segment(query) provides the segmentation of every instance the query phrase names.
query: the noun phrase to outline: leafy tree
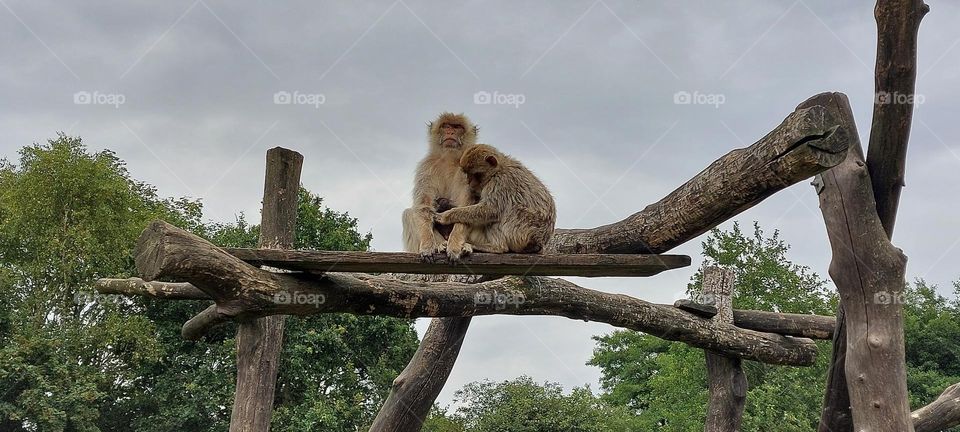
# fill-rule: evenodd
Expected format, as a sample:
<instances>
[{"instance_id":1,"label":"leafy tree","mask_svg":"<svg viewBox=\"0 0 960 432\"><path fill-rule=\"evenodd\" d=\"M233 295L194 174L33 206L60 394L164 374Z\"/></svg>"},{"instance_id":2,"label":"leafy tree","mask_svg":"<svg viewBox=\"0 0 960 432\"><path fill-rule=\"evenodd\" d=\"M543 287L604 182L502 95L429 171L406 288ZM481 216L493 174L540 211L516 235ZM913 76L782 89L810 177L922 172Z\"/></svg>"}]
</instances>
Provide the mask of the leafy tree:
<instances>
[{"instance_id":1,"label":"leafy tree","mask_svg":"<svg viewBox=\"0 0 960 432\"><path fill-rule=\"evenodd\" d=\"M618 331L595 338L597 345L590 363L601 368L601 385L605 392L602 397L611 403L626 407L637 415L643 430L684 431L702 428L708 396L704 354L702 350L631 331ZM706 264L732 265L737 278L733 307L797 313L831 314L837 299L827 290L826 282L806 267L794 264L785 257L789 249L776 232L768 238L756 223L752 235L744 234L737 223L730 231L713 230L702 246ZM821 342L817 364L809 368L781 367L746 361L744 366L750 386L744 416L743 431L779 430L786 431L814 429L818 420L829 356L829 344ZM702 272L697 272L688 288L689 295L702 292Z\"/></svg>"},{"instance_id":2,"label":"leafy tree","mask_svg":"<svg viewBox=\"0 0 960 432\"><path fill-rule=\"evenodd\" d=\"M569 395L564 395L561 386L556 383L536 384L530 377L522 376L514 380L496 383L488 381L470 383L456 393L456 400L463 404L454 414L448 415L443 411L435 408L424 429L428 431L501 432L588 432L635 430L632 417L626 409L610 406L592 394L588 387L574 388Z\"/></svg>"},{"instance_id":3,"label":"leafy tree","mask_svg":"<svg viewBox=\"0 0 960 432\"><path fill-rule=\"evenodd\" d=\"M706 375L703 351L678 343L668 342L638 332L618 331L596 338L597 345L590 363L601 367L602 398L614 405L626 407L637 415L643 430L681 431L702 429L707 399ZM713 230L702 246L707 264L732 265L737 277L734 307L800 313L832 314L837 304L836 294L829 291L825 281L805 267L794 264L785 257L789 248L775 232L767 238L756 223L752 235L745 235L736 223L730 231ZM911 405L916 408L931 402L949 385L960 381L960 300L947 301L923 281L919 280L912 286L908 286L904 298L906 354ZM818 345L819 355L814 365L807 368L774 366L748 361L743 362L749 385L742 431L806 431L815 429L819 418L830 355L831 344L820 341ZM691 294L702 292L702 273L697 272L687 290ZM956 282L955 291L960 296L960 282Z\"/></svg>"},{"instance_id":4,"label":"leafy tree","mask_svg":"<svg viewBox=\"0 0 960 432\"><path fill-rule=\"evenodd\" d=\"M162 217L184 226L198 225L200 204L189 200L160 200L152 187L130 178L123 163L110 151L88 154L80 139L61 135L45 144L22 148L18 166L4 159L0 164L0 288L5 302L0 303L0 333L4 342L0 351L0 430L84 431L96 430L101 411L141 383L134 364L158 359L160 348L154 337L155 326L144 317L123 312L133 303L123 299L93 296L91 283L95 278L128 272L130 265L130 251L133 241L151 218Z\"/></svg>"},{"instance_id":5,"label":"leafy tree","mask_svg":"<svg viewBox=\"0 0 960 432\"><path fill-rule=\"evenodd\" d=\"M235 382L235 349L232 325L215 329L204 342L188 342L179 337L182 323L206 307L209 302L186 302L96 295L91 284L98 277L123 277L133 274L131 248L148 222L158 217L226 246L253 246L260 230L240 217L234 224L202 224L202 207L198 201L159 199L154 188L131 178L122 162L110 150L90 154L79 139L60 134L57 139L21 149L19 163L0 161L0 295L5 301L0 303L0 431L113 431L226 430ZM306 319L288 318L277 394L274 430L357 430L367 424L393 378L416 349L416 335L409 320L319 314ZM366 250L372 236L356 232L356 219L323 207L321 199L302 189L299 194L297 248Z\"/></svg>"}]
</instances>

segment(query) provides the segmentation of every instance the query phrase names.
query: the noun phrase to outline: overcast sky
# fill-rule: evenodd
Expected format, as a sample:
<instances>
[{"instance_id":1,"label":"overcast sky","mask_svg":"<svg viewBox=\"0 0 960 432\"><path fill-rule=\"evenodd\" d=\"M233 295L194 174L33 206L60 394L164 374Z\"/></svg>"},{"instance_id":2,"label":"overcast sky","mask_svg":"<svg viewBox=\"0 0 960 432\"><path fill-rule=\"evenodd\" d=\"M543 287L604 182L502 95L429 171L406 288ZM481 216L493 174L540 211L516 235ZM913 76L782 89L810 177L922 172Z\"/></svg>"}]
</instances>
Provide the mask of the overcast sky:
<instances>
[{"instance_id":1,"label":"overcast sky","mask_svg":"<svg viewBox=\"0 0 960 432\"><path fill-rule=\"evenodd\" d=\"M279 145L304 154L303 184L338 211L348 211L372 237L376 251L400 251L400 213L409 204L414 166L425 152L425 123L442 111L466 112L481 127L480 138L519 158L542 178L556 196L559 227L591 227L617 221L662 197L730 150L751 144L772 129L803 100L824 90L848 94L865 143L872 109L876 33L872 1L797 0L775 1L491 1L447 2L412 0L350 2L179 0L160 2L61 2L0 0L0 131L0 157L15 159L19 147L53 138L58 130L82 137L91 150L112 149L126 162L133 176L156 186L162 196L202 198L209 220L231 220L241 211L258 221L266 149ZM960 71L960 3L928 0L932 10L921 25L916 111L894 243L908 255L908 279L924 277L949 295L960 272L960 227L957 217L960 182L958 75ZM612 326L547 317L482 317L474 320L457 364L439 401L446 404L464 383L485 378L504 380L524 374L570 386L589 384L597 390L598 369L584 365L593 350L591 336L612 331ZM756 219L767 231L779 230L792 247L789 257L826 277L830 252L816 194L805 180L735 218L748 226ZM701 260L700 237L673 251L693 255L693 266L648 278L572 279L586 287L629 294L658 303L678 299ZM685 91L695 103L674 103Z\"/></svg>"}]
</instances>

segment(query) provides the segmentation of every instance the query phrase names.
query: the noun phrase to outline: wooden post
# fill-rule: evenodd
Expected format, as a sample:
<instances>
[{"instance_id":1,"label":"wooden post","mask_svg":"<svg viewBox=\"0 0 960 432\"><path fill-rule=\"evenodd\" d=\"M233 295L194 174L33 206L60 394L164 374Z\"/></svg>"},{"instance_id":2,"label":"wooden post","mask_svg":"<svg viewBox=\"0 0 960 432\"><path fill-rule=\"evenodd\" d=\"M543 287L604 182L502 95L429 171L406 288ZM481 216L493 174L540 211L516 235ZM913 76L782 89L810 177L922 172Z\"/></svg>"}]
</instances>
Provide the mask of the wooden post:
<instances>
[{"instance_id":1,"label":"wooden post","mask_svg":"<svg viewBox=\"0 0 960 432\"><path fill-rule=\"evenodd\" d=\"M239 324L236 340L237 348L237 383L230 427L230 432L258 432L269 431L283 334L284 316L275 315ZM260 248L292 248L295 238L299 188L303 156L294 151L277 147L267 151L265 181L259 243Z\"/></svg>"},{"instance_id":2,"label":"wooden post","mask_svg":"<svg viewBox=\"0 0 960 432\"><path fill-rule=\"evenodd\" d=\"M707 415L704 431L709 432L728 432L740 430L747 389L747 381L739 358L727 357L706 349L706 365L710 396L707 409ZM735 274L730 267L709 266L704 268L703 290L706 298L713 300L718 313L711 319L716 322L733 323L732 299L735 280Z\"/></svg>"}]
</instances>

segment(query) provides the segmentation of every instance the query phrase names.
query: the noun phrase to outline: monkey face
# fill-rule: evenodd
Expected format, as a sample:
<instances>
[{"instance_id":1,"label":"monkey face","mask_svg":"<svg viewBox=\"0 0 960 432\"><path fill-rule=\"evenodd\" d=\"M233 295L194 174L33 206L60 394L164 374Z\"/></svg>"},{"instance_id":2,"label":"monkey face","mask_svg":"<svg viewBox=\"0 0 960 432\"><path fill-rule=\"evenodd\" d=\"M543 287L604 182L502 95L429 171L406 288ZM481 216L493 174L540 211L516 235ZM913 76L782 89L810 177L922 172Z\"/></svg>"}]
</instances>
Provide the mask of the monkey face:
<instances>
[{"instance_id":1,"label":"monkey face","mask_svg":"<svg viewBox=\"0 0 960 432\"><path fill-rule=\"evenodd\" d=\"M464 125L459 123L451 123L443 123L440 127L440 142L442 147L449 148L456 148L462 146L462 137L466 130Z\"/></svg>"},{"instance_id":2,"label":"monkey face","mask_svg":"<svg viewBox=\"0 0 960 432\"><path fill-rule=\"evenodd\" d=\"M500 164L496 150L489 146L482 144L478 144L467 150L461 158L460 163L461 169L466 173L472 190L479 190L486 184L489 179L497 170Z\"/></svg>"},{"instance_id":3,"label":"monkey face","mask_svg":"<svg viewBox=\"0 0 960 432\"><path fill-rule=\"evenodd\" d=\"M441 150L453 150L457 152L476 143L477 127L471 123L469 119L463 114L456 114L445 112L440 114L436 120L428 124L428 132L432 151Z\"/></svg>"}]
</instances>

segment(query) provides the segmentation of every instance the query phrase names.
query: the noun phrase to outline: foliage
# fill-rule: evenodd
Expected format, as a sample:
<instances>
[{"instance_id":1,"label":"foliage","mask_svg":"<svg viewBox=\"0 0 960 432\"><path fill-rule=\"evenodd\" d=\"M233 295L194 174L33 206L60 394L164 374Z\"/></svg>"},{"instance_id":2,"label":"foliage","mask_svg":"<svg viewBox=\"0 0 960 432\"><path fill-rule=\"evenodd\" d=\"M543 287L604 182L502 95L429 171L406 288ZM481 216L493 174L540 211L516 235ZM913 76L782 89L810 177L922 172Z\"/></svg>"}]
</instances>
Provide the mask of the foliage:
<instances>
[{"instance_id":1,"label":"foliage","mask_svg":"<svg viewBox=\"0 0 960 432\"><path fill-rule=\"evenodd\" d=\"M496 383L488 381L470 383L456 393L456 400L463 405L452 415L435 408L425 426L424 431L505 432L597 432L635 430L632 417L625 409L610 406L592 394L589 388L574 388L569 395L564 395L561 386L556 383L536 384L530 377L522 376L514 380Z\"/></svg>"},{"instance_id":2,"label":"foliage","mask_svg":"<svg viewBox=\"0 0 960 432\"><path fill-rule=\"evenodd\" d=\"M79 139L61 135L50 143L22 148L18 164L0 161L0 294L5 300L0 306L0 431L115 431L226 430L229 419L235 382L234 326L217 328L202 342L186 342L179 336L182 323L208 306L208 302L188 302L95 295L91 284L98 277L123 277L133 274L131 248L148 222L159 217L225 246L255 246L260 227L246 223L242 215L233 223L201 223L203 209L198 201L158 198L154 188L131 178L122 161L109 151L90 153ZM306 319L288 318L276 400L273 430L358 430L368 423L392 380L416 349L416 335L409 320L341 315L318 315ZM366 250L372 235L357 233L355 219L323 207L321 198L300 189L296 247L320 249Z\"/></svg>"},{"instance_id":3,"label":"foliage","mask_svg":"<svg viewBox=\"0 0 960 432\"><path fill-rule=\"evenodd\" d=\"M702 429L707 399L706 375L702 351L636 332L617 331L607 335L596 337L597 345L590 363L601 368L602 398L612 404L627 408L637 415L644 430L680 431ZM752 235L745 235L736 223L730 231L713 230L702 246L707 264L732 265L737 276L734 304L735 308L832 315L837 303L837 297L829 291L825 281L805 267L794 264L785 257L790 247L778 238L778 232L767 238L756 223ZM908 384L911 394L911 406L917 408L934 400L949 385L960 381L960 302L949 302L920 280L906 289L904 311ZM772 366L749 361L743 362L749 385L742 431L815 431L819 418L831 350L829 342L822 341L817 344L820 354L812 367L806 368ZM702 293L702 273L697 272L688 288L688 294ZM960 295L960 282L954 287Z\"/></svg>"}]
</instances>

